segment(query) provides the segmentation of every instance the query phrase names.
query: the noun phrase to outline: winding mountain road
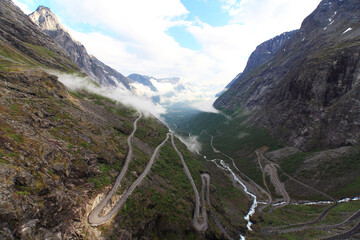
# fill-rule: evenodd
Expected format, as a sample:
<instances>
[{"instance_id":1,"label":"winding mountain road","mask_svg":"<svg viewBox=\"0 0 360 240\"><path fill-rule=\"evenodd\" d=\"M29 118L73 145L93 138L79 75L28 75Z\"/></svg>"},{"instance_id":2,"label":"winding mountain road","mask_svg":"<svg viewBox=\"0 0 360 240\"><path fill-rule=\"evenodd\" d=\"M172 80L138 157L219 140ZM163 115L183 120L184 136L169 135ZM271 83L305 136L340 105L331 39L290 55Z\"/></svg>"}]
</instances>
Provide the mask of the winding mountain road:
<instances>
[{"instance_id":1,"label":"winding mountain road","mask_svg":"<svg viewBox=\"0 0 360 240\"><path fill-rule=\"evenodd\" d=\"M268 159L261 153L260 152L261 157L267 161L268 161L270 165L274 168L278 168L285 175L290 179L305 187L323 195L331 199L334 203L334 204L325 209L319 216L318 218L313 221L309 222L294 224L289 225L270 228L263 228L262 231L267 234L271 233L275 233L301 231L310 228L310 226L315 224L321 221L325 218L332 208L333 208L338 205L338 204L337 200L327 194L326 193L316 189L303 183L289 175L283 170L281 168L279 165L273 162Z\"/></svg>"},{"instance_id":2,"label":"winding mountain road","mask_svg":"<svg viewBox=\"0 0 360 240\"><path fill-rule=\"evenodd\" d=\"M125 175L132 157L133 150L132 148L131 141L137 129L137 122L141 119L142 115L141 112L139 116L134 122L133 125L133 129L132 133L128 136L127 141L127 143L129 148L125 163L121 171L116 180L112 189L111 190L107 195L92 211L89 215L88 220L91 225L95 226L103 224L112 218L112 216L117 212L113 210L117 207L114 208L107 214L105 216L99 217L99 215L101 211L106 205L112 197L120 185L120 183Z\"/></svg>"},{"instance_id":3,"label":"winding mountain road","mask_svg":"<svg viewBox=\"0 0 360 240\"><path fill-rule=\"evenodd\" d=\"M123 194L120 199L110 211L104 215L100 215L102 211L116 192L120 184L128 169L129 164L131 160L133 151L131 141L137 129L137 123L142 116L141 112L140 115L134 122L134 129L127 139L127 141L129 148L125 163L112 188L105 198L98 203L90 213L88 217L88 222L93 226L99 226L111 220L123 205L135 189L146 176L151 168L160 149L166 142L170 135L173 148L177 153L182 162L185 173L189 179L194 191L195 197L195 208L192 223L195 229L203 232L207 230L208 224L205 200L205 188L207 192L206 197L207 202L210 208L209 188L210 180L210 175L205 173L201 175L202 182L201 193L201 215L200 212L200 196L190 172L181 153L177 148L174 142L174 135L168 132L164 141L156 147L146 167L142 173ZM226 236L228 236L225 230L221 226L219 222L216 222Z\"/></svg>"},{"instance_id":4,"label":"winding mountain road","mask_svg":"<svg viewBox=\"0 0 360 240\"><path fill-rule=\"evenodd\" d=\"M202 186L207 186L207 190L206 197L207 203L210 209L210 213L213 220L216 224L221 232L225 235L226 238L230 240L234 240L233 238L229 236L225 229L220 222L215 213L211 210L210 195L210 175L207 173L203 173L205 174L201 174L202 180Z\"/></svg>"},{"instance_id":5,"label":"winding mountain road","mask_svg":"<svg viewBox=\"0 0 360 240\"><path fill-rule=\"evenodd\" d=\"M264 191L268 198L268 200L264 206L259 207L259 212L261 212L272 203L272 198L271 193L268 186L266 181L266 177L264 169L261 163L261 156L258 151L255 151L255 152L257 155L258 164L259 164L262 174L263 179L263 183L266 188L266 191Z\"/></svg>"},{"instance_id":6,"label":"winding mountain road","mask_svg":"<svg viewBox=\"0 0 360 240\"><path fill-rule=\"evenodd\" d=\"M198 231L206 231L207 227L208 227L207 220L207 215L205 202L204 197L204 188L205 188L204 184L202 185L201 204L202 205L201 212L201 216L202 222L199 222L200 214L200 197L194 181L190 172L187 166L181 153L177 148L174 142L174 139L172 134L171 136L171 140L173 148L174 148L182 162L184 169L185 173L187 176L193 188L193 189L195 196L195 209L192 221L194 228Z\"/></svg>"},{"instance_id":7,"label":"winding mountain road","mask_svg":"<svg viewBox=\"0 0 360 240\"><path fill-rule=\"evenodd\" d=\"M280 208L285 206L289 204L290 202L290 197L288 193L285 188L284 184L279 180L277 170L274 164L270 163L271 164L266 164L265 168L265 172L268 172L270 176L270 180L271 182L280 194L283 197L284 201L283 203L274 207L273 210L277 208Z\"/></svg>"},{"instance_id":8,"label":"winding mountain road","mask_svg":"<svg viewBox=\"0 0 360 240\"><path fill-rule=\"evenodd\" d=\"M141 112L140 115L134 122L134 129L128 138L127 141L129 148L128 154L123 168L118 176L114 185L110 192L106 196L90 213L88 219L90 225L95 226L101 225L112 219L112 218L119 210L126 201L127 199L146 176L151 168L158 153L160 149L165 143L168 140L170 133L168 133L164 141L156 147L146 167L142 173L131 185L125 192L120 199L115 205L108 213L101 217L100 214L103 209L112 197L120 185L120 183L127 171L132 155L133 149L132 151L131 141L137 128L136 123L142 116Z\"/></svg>"}]
</instances>

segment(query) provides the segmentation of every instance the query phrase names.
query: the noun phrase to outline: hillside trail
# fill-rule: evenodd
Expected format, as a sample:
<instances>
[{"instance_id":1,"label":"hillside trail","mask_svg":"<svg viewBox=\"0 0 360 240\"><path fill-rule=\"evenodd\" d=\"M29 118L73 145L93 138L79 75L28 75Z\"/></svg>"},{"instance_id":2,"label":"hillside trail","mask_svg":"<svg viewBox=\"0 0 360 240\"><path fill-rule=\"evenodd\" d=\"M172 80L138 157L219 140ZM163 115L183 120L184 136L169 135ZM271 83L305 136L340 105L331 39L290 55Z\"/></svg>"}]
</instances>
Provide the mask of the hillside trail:
<instances>
[{"instance_id":1,"label":"hillside trail","mask_svg":"<svg viewBox=\"0 0 360 240\"><path fill-rule=\"evenodd\" d=\"M202 180L202 186L203 188L206 184L207 190L206 197L207 201L207 205L209 206L211 216L214 222L215 222L219 229L224 235L228 240L234 240L233 238L229 236L229 235L218 219L216 214L212 211L210 200L210 175L207 173L203 173L205 174L201 174Z\"/></svg>"},{"instance_id":2,"label":"hillside trail","mask_svg":"<svg viewBox=\"0 0 360 240\"><path fill-rule=\"evenodd\" d=\"M131 185L124 193L112 209L102 216L100 215L104 208L106 206L117 190L122 180L126 173L131 160L133 151L131 141L137 129L137 122L141 119L142 115L140 112L140 116L133 123L134 128L127 140L129 148L125 163L112 188L105 198L98 203L90 213L88 217L88 222L93 226L99 226L111 220L123 205L127 199L146 176L151 168L158 153L161 147L165 144L169 137L171 137L172 146L177 153L182 162L185 173L189 179L194 191L195 197L195 208L192 223L194 227L197 231L206 231L208 227L208 223L205 200L205 188L207 192L206 197L208 206L210 207L209 189L210 179L210 175L206 173L201 174L202 183L201 192L201 212L200 209L200 196L197 190L195 183L180 151L177 148L174 142L174 137L172 133L167 133L166 139L156 147L146 167L142 173ZM220 229L228 239L231 239L219 222L214 219L218 219L212 214L215 222L219 227Z\"/></svg>"},{"instance_id":3,"label":"hillside trail","mask_svg":"<svg viewBox=\"0 0 360 240\"><path fill-rule=\"evenodd\" d=\"M279 192L282 197L283 197L284 200L285 201L280 204L272 208L270 211L274 210L278 208L281 208L289 204L290 202L290 197L284 185L280 180L278 176L277 170L274 164L266 164L265 167L264 171L268 173L269 173L271 182L275 188L277 192Z\"/></svg>"},{"instance_id":4,"label":"hillside trail","mask_svg":"<svg viewBox=\"0 0 360 240\"><path fill-rule=\"evenodd\" d=\"M194 228L198 231L206 231L207 227L208 227L207 216L206 207L204 197L204 184L203 184L201 192L201 216L200 213L200 196L192 176L187 166L181 153L177 148L174 142L173 134L172 136L171 134L171 139L172 145L174 149L177 153L183 165L184 171L190 182L192 186L195 196L195 209L192 221ZM198 221L200 217L201 221Z\"/></svg>"},{"instance_id":5,"label":"hillside trail","mask_svg":"<svg viewBox=\"0 0 360 240\"><path fill-rule=\"evenodd\" d=\"M269 163L273 168L277 168L278 169L286 176L290 179L299 184L311 190L321 194L321 195L325 196L333 201L334 203L323 211L319 216L318 218L310 222L301 223L282 226L270 228L265 228L261 230L265 233L269 233L280 232L284 230L285 229L290 230L288 229L294 230L299 229L304 226L310 226L315 224L323 220L327 215L331 209L338 205L338 204L337 200L327 194L308 185L303 183L289 175L277 164L273 162L268 159L261 153L259 153L261 157Z\"/></svg>"},{"instance_id":6,"label":"hillside trail","mask_svg":"<svg viewBox=\"0 0 360 240\"><path fill-rule=\"evenodd\" d=\"M259 164L262 173L263 181L263 182L270 196L272 194L271 193L267 184L266 179L266 174L267 172L270 177L270 181L275 188L276 192L280 194L283 198L283 202L270 209L269 212L273 211L275 209L283 207L289 204L291 199L284 185L280 180L278 176L277 170L274 164L270 163L267 164L263 167L261 163L261 160L263 157L261 150L260 151L259 149L254 152L257 154L258 165ZM271 203L269 200L266 205L262 206L264 208L270 205Z\"/></svg>"},{"instance_id":7,"label":"hillside trail","mask_svg":"<svg viewBox=\"0 0 360 240\"><path fill-rule=\"evenodd\" d=\"M120 199L115 205L106 215L100 216L101 212L113 196L119 187L121 182L127 171L130 162L132 157L133 151L131 141L137 129L137 123L142 116L141 112L140 115L134 122L134 128L132 132L128 137L127 141L129 148L125 163L113 186L111 190L101 202L97 204L97 205L91 212L88 217L88 221L92 226L96 226L101 225L107 222L112 219L112 218L118 211L126 201L127 199L146 176L151 168L154 162L155 158L161 147L165 144L169 137L170 133L168 133L164 141L157 146L152 155L146 167L142 173L131 185L125 192Z\"/></svg>"},{"instance_id":8,"label":"hillside trail","mask_svg":"<svg viewBox=\"0 0 360 240\"><path fill-rule=\"evenodd\" d=\"M131 141L137 129L137 122L142 118L142 114L140 113L139 117L134 121L133 126L133 130L127 139L128 148L129 148L127 156L124 165L115 182L114 185L111 190L103 200L93 209L89 215L88 220L91 225L95 226L103 224L112 218L112 217L115 213L115 211L111 211L103 217L99 217L101 211L106 205L112 197L118 188L121 182L127 171L129 164L131 160L133 151L131 143Z\"/></svg>"},{"instance_id":9,"label":"hillside trail","mask_svg":"<svg viewBox=\"0 0 360 240\"><path fill-rule=\"evenodd\" d=\"M262 174L263 179L263 183L266 189L266 191L265 191L268 198L268 200L264 206L259 207L259 212L262 212L266 207L270 206L273 200L272 199L271 192L267 184L266 177L266 175L263 167L261 163L261 157L258 152L258 150L255 151L255 152L257 155L258 164L259 164Z\"/></svg>"}]
</instances>

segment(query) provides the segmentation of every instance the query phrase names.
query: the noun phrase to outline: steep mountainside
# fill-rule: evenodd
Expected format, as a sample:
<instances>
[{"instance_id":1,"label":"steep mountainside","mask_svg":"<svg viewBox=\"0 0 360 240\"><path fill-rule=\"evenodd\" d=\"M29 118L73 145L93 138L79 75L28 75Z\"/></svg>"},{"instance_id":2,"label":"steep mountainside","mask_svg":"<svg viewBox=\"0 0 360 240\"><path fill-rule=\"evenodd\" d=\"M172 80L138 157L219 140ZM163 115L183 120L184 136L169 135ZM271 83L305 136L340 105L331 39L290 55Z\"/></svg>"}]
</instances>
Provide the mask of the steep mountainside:
<instances>
[{"instance_id":1,"label":"steep mountainside","mask_svg":"<svg viewBox=\"0 0 360 240\"><path fill-rule=\"evenodd\" d=\"M72 38L71 36L58 20L56 16L52 13L50 9L43 6L40 6L36 11L29 15L30 19L36 24L48 35L52 38L64 48L68 53L73 61L93 80L101 85L106 86L115 86L122 85L128 89L130 89L130 80L115 70L108 66L103 63L94 57L89 55L83 45Z\"/></svg>"},{"instance_id":2,"label":"steep mountainside","mask_svg":"<svg viewBox=\"0 0 360 240\"><path fill-rule=\"evenodd\" d=\"M64 71L70 72L79 71L80 69L69 59L69 55L64 49L48 36L43 33L22 11L9 0L0 0L0 44L1 62L0 69L15 69L31 67L35 65L45 67L49 67Z\"/></svg>"},{"instance_id":3,"label":"steep mountainside","mask_svg":"<svg viewBox=\"0 0 360 240\"><path fill-rule=\"evenodd\" d=\"M286 32L267 41L259 45L256 49L250 56L247 63L246 67L243 72L245 74L247 73L258 66L263 64L265 63L270 59L282 48L284 44L296 34L298 30L295 30L290 32ZM241 76L237 76L238 79Z\"/></svg>"},{"instance_id":4,"label":"steep mountainside","mask_svg":"<svg viewBox=\"0 0 360 240\"><path fill-rule=\"evenodd\" d=\"M277 51L273 57L264 63L260 61L257 66L250 62L246 68L247 73L241 75L228 91L216 100L214 106L220 109L239 110L252 114L248 121L257 126L269 129L273 135L292 145L306 149L319 148L333 148L348 145L355 145L359 143L360 129L360 113L359 109L360 93L360 5L358 0L323 0L315 11L304 20L300 29Z\"/></svg>"}]
</instances>

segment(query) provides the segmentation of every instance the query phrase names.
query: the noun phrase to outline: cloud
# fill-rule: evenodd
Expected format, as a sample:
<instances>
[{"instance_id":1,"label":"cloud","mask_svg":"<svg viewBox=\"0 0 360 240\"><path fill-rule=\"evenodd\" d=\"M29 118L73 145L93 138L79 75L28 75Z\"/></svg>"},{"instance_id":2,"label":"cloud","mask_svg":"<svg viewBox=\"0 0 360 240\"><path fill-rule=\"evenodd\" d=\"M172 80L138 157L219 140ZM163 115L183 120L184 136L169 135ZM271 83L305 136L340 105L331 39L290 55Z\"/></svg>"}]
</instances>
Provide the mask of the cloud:
<instances>
[{"instance_id":1,"label":"cloud","mask_svg":"<svg viewBox=\"0 0 360 240\"><path fill-rule=\"evenodd\" d=\"M154 116L159 119L161 119L160 115L165 113L166 109L158 104L154 104L151 100L147 98L142 96L138 96L125 89L105 87L99 87L92 83L92 81L88 78L81 77L77 75L73 74L67 74L54 71L51 71L48 73L58 76L58 80L64 84L68 88L72 90L85 90L89 92L98 94L104 96L140 111L146 115L150 115Z\"/></svg>"},{"instance_id":2,"label":"cloud","mask_svg":"<svg viewBox=\"0 0 360 240\"><path fill-rule=\"evenodd\" d=\"M191 105L193 108L198 109L205 112L216 113L221 113L218 110L213 107L213 104L216 99L217 98L213 97L208 100L199 101L195 102L192 104Z\"/></svg>"},{"instance_id":3,"label":"cloud","mask_svg":"<svg viewBox=\"0 0 360 240\"><path fill-rule=\"evenodd\" d=\"M20 2L17 0L13 0L14 4L18 6L25 14L30 14L32 12L29 8L27 4Z\"/></svg>"},{"instance_id":4,"label":"cloud","mask_svg":"<svg viewBox=\"0 0 360 240\"><path fill-rule=\"evenodd\" d=\"M198 136L192 136L186 137L178 135L175 136L177 137L186 145L189 150L195 153L199 153L201 150L202 145L201 144L198 140Z\"/></svg>"}]
</instances>

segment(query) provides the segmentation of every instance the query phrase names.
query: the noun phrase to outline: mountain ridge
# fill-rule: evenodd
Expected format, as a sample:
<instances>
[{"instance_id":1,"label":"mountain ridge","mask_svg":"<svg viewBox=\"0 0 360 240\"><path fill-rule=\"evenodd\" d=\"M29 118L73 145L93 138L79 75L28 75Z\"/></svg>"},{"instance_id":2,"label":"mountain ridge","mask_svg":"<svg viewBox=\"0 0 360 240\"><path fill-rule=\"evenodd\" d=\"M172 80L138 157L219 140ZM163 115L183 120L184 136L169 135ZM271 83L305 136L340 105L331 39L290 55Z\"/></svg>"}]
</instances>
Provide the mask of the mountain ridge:
<instances>
[{"instance_id":1,"label":"mountain ridge","mask_svg":"<svg viewBox=\"0 0 360 240\"><path fill-rule=\"evenodd\" d=\"M49 8L43 6L39 6L36 11L35 11L29 15L30 19L36 24L48 35L52 38L64 48L68 53L73 61L93 80L99 84L105 86L109 86L113 87L122 86L130 90L131 88L130 86L131 80L127 78L120 73L115 70L102 62L95 57L89 55L85 47L79 42L73 39L69 32L63 27L57 18L55 14L53 14Z\"/></svg>"},{"instance_id":2,"label":"mountain ridge","mask_svg":"<svg viewBox=\"0 0 360 240\"><path fill-rule=\"evenodd\" d=\"M69 55L62 47L51 38L45 34L15 5L9 0L2 0L0 3L0 41L2 42L1 47L2 52L11 57L9 58L3 58L2 67L5 68L10 68L21 63L23 67L28 67L35 64L42 64L44 67L49 66L59 70L71 72L79 72L80 68L70 60ZM13 58L17 59L15 63Z\"/></svg>"}]
</instances>

